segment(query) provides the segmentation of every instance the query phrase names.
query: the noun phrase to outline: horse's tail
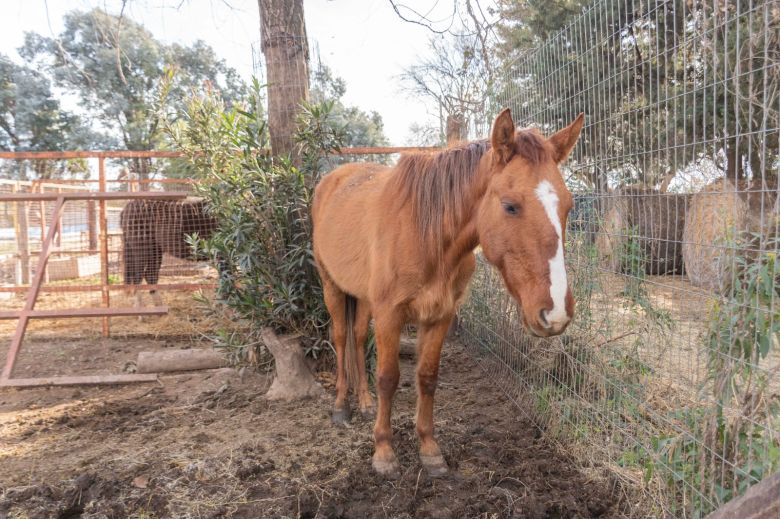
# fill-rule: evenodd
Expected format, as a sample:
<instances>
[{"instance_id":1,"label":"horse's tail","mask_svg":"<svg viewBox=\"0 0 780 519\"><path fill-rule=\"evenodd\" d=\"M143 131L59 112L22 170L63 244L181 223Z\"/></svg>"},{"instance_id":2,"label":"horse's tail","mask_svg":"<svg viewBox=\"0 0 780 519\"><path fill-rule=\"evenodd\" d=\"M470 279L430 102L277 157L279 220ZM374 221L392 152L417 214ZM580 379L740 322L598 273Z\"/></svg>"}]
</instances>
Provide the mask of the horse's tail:
<instances>
[{"instance_id":1,"label":"horse's tail","mask_svg":"<svg viewBox=\"0 0 780 519\"><path fill-rule=\"evenodd\" d=\"M356 343L354 330L358 300L349 294L345 294L345 312L346 338L345 359L344 359L347 382L349 386L356 390L358 386L359 375L358 362L356 350Z\"/></svg>"}]
</instances>

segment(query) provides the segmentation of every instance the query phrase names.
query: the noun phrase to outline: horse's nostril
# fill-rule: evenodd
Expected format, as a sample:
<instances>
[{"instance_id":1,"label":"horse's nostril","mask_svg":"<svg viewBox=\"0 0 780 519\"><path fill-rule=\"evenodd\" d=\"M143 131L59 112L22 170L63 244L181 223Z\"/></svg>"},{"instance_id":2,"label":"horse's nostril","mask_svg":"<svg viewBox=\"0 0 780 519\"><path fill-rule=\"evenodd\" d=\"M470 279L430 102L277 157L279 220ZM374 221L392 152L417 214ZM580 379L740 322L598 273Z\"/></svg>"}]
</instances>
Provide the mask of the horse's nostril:
<instances>
[{"instance_id":1,"label":"horse's nostril","mask_svg":"<svg viewBox=\"0 0 780 519\"><path fill-rule=\"evenodd\" d=\"M539 321L542 326L546 329L550 329L550 324L549 324L546 316L547 312L546 310L542 309L539 313Z\"/></svg>"}]
</instances>

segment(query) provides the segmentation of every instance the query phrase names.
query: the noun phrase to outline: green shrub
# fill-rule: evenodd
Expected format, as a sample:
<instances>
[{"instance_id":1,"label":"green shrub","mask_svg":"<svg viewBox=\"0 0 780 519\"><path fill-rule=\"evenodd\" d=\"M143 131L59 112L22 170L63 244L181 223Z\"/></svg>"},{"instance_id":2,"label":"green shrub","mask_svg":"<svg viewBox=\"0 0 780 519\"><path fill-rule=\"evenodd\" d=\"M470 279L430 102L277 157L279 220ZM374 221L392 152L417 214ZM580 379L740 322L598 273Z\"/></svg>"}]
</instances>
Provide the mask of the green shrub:
<instances>
[{"instance_id":1,"label":"green shrub","mask_svg":"<svg viewBox=\"0 0 780 519\"><path fill-rule=\"evenodd\" d=\"M780 339L780 312L776 306L780 293L777 281L780 269L775 252L778 243L771 239L764 250L753 257L735 256L732 290L728 297L719 297L713 301L706 341L707 363L707 377L701 388L700 399L706 404L681 410L672 418L681 425L682 431L694 431L654 439L654 446L668 468L668 484L682 496L691 488L697 491L690 496L697 517L744 493L750 485L757 483L780 468L780 443L775 435L780 421L780 406L770 387L772 372L765 363ZM732 250L745 250L745 241L730 244Z\"/></svg>"},{"instance_id":2,"label":"green shrub","mask_svg":"<svg viewBox=\"0 0 780 519\"><path fill-rule=\"evenodd\" d=\"M166 132L178 149L184 152L189 163L202 181L198 185L198 193L207 199L211 213L220 222L217 232L207 240L193 235L190 242L219 266L220 274L215 303L245 324L250 333L245 343L253 342L251 335L266 326L279 333L300 335L308 354L315 356L326 346L329 317L323 302L321 285L314 263L311 245L310 205L314 186L319 175L323 156L339 146L341 132L329 122L330 105L304 106L299 119L300 165L293 164L289 157L274 157L268 151L268 133L262 110L261 88L255 80L249 96L241 106L226 108L220 99L209 91L193 95L178 120L166 124Z\"/></svg>"}]
</instances>

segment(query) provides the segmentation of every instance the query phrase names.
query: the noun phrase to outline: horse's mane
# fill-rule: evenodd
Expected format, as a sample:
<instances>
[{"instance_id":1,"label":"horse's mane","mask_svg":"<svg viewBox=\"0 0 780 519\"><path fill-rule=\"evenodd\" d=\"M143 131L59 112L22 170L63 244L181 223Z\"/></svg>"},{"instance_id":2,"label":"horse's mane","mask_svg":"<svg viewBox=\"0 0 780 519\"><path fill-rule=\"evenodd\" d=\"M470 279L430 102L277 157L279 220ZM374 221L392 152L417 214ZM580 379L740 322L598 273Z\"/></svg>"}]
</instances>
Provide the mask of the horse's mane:
<instances>
[{"instance_id":1,"label":"horse's mane","mask_svg":"<svg viewBox=\"0 0 780 519\"><path fill-rule=\"evenodd\" d=\"M455 145L439 152L420 152L401 155L395 169L395 181L402 201L411 204L412 218L425 245L440 255L448 240L452 239L472 201L469 194L482 158L490 149L490 140L479 140ZM549 159L551 155L550 146L541 134L532 129L518 131L515 135L515 151L533 165L537 165Z\"/></svg>"}]
</instances>

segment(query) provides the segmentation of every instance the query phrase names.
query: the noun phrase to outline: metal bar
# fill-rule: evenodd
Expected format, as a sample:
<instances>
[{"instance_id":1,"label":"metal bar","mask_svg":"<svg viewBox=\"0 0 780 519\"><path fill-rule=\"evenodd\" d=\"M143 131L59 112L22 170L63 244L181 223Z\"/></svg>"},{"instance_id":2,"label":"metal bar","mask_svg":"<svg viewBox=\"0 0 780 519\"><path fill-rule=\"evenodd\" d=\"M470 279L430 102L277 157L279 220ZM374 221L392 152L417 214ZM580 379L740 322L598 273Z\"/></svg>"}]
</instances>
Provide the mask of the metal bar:
<instances>
[{"instance_id":1,"label":"metal bar","mask_svg":"<svg viewBox=\"0 0 780 519\"><path fill-rule=\"evenodd\" d=\"M101 250L98 248L86 249L79 250L58 248L50 253L55 254L84 254L88 255L99 254ZM109 253L118 253L122 252L121 249L109 249ZM40 251L36 249L31 249L30 253L34 254ZM117 234L113 234L113 236L121 235L121 233ZM111 234L108 235L112 236Z\"/></svg>"},{"instance_id":2,"label":"metal bar","mask_svg":"<svg viewBox=\"0 0 780 519\"><path fill-rule=\"evenodd\" d=\"M40 221L40 240L43 241L46 235L45 206L45 201L39 201ZM32 181L32 192L36 192L36 186L37 188L37 192L42 193L44 192L43 184L39 181Z\"/></svg>"},{"instance_id":3,"label":"metal bar","mask_svg":"<svg viewBox=\"0 0 780 519\"><path fill-rule=\"evenodd\" d=\"M13 387L22 388L50 386L89 385L116 384L121 384L143 382L157 382L157 374L118 374L116 375L65 376L33 378L13 379L0 379L0 387Z\"/></svg>"},{"instance_id":4,"label":"metal bar","mask_svg":"<svg viewBox=\"0 0 780 519\"><path fill-rule=\"evenodd\" d=\"M81 191L83 192L61 193L63 194L51 193L22 193L0 194L0 202L46 201L55 201L61 196L66 200L70 201L75 200L94 200L117 201L136 199L148 199L179 200L187 198L192 193L175 191L167 192L152 192L148 191L136 192L95 192Z\"/></svg>"},{"instance_id":5,"label":"metal bar","mask_svg":"<svg viewBox=\"0 0 780 519\"><path fill-rule=\"evenodd\" d=\"M114 284L109 285L109 291L148 290L193 290L217 288L218 284L214 283L171 283L169 284L158 284L152 285L146 284L142 285ZM39 292L46 293L92 292L103 290L101 285L68 285L56 286L42 286ZM22 286L17 287L0 287L0 293L25 293L30 287Z\"/></svg>"},{"instance_id":6,"label":"metal bar","mask_svg":"<svg viewBox=\"0 0 780 519\"><path fill-rule=\"evenodd\" d=\"M84 158L100 158L104 159L117 158L181 158L186 156L183 152L167 151L125 151L74 151L52 152L0 152L0 159L61 159ZM337 154L347 155L352 154L356 155L369 154L390 154L414 151L434 151L442 148L436 147L343 147Z\"/></svg>"},{"instance_id":7,"label":"metal bar","mask_svg":"<svg viewBox=\"0 0 780 519\"><path fill-rule=\"evenodd\" d=\"M65 201L63 197L58 197L52 216L52 224L49 229L47 236L42 245L41 251L38 258L35 275L27 293L27 297L24 310L28 312L33 310L43 280L45 275L49 254L49 249L58 229L59 218ZM0 381L9 379L12 373L13 367L18 353L29 321L28 317L22 315L19 319L13 338L6 357L6 363L0 376Z\"/></svg>"},{"instance_id":8,"label":"metal bar","mask_svg":"<svg viewBox=\"0 0 780 519\"><path fill-rule=\"evenodd\" d=\"M61 246L61 241L62 233L60 232L55 235L55 247L58 248ZM56 224L58 225L61 230L62 226L62 216L61 214ZM62 192L62 188L58 186L56 193L57 191L58 196L63 193ZM41 218L42 221L45 218ZM43 192L42 190L41 193Z\"/></svg>"},{"instance_id":9,"label":"metal bar","mask_svg":"<svg viewBox=\"0 0 780 519\"><path fill-rule=\"evenodd\" d=\"M55 187L63 182L68 183L78 184L86 182L92 182L93 180L62 179L50 179L45 181L41 180L22 181L18 180L13 180L2 178L4 179L0 179L0 185L22 185L31 187L35 184L41 185L44 187ZM75 186L66 188L70 189L75 189L80 186Z\"/></svg>"},{"instance_id":10,"label":"metal bar","mask_svg":"<svg viewBox=\"0 0 780 519\"><path fill-rule=\"evenodd\" d=\"M170 309L166 306L148 307L141 308L137 307L115 308L92 308L70 309L38 310L30 310L0 311L0 320L14 319L24 317L29 319L40 318L57 318L55 319L72 318L106 317L108 316L117 317L140 316L158 316L167 314Z\"/></svg>"},{"instance_id":11,"label":"metal bar","mask_svg":"<svg viewBox=\"0 0 780 519\"><path fill-rule=\"evenodd\" d=\"M104 308L110 307L109 278L108 239L106 204L105 199L100 199L99 204L99 226L101 273L101 280L102 304ZM101 157L99 160L99 190L101 194L106 194L105 159ZM102 337L109 337L110 333L110 324L108 316L102 318Z\"/></svg>"},{"instance_id":12,"label":"metal bar","mask_svg":"<svg viewBox=\"0 0 780 519\"><path fill-rule=\"evenodd\" d=\"M418 147L409 146L405 147L349 147L341 148L338 152L332 153L335 155L347 155L351 154L355 155L374 154L392 154L410 152L428 152L441 151L442 147Z\"/></svg>"},{"instance_id":13,"label":"metal bar","mask_svg":"<svg viewBox=\"0 0 780 519\"><path fill-rule=\"evenodd\" d=\"M177 158L185 156L182 152L168 151L138 151L118 150L116 151L67 151L55 152L51 151L45 152L0 152L0 159L63 159L86 158L160 158Z\"/></svg>"},{"instance_id":14,"label":"metal bar","mask_svg":"<svg viewBox=\"0 0 780 519\"><path fill-rule=\"evenodd\" d=\"M150 183L193 184L197 183L197 180L186 178L150 178L146 179L136 179L132 180L126 179L107 179L106 183L123 183L136 182L142 184ZM76 189L79 187L87 188L87 184L92 184L99 183L99 179L48 179L43 185L46 187L54 187L62 185L66 188L71 189ZM5 184L11 184L17 181L9 181L6 179L0 179L0 185ZM69 186L69 184L75 184L75 186ZM40 181L29 181L32 182L42 182ZM30 182L21 182L24 184Z\"/></svg>"},{"instance_id":15,"label":"metal bar","mask_svg":"<svg viewBox=\"0 0 780 519\"><path fill-rule=\"evenodd\" d=\"M21 203L17 205L14 215L14 223L18 254L19 274L18 281L23 284L29 283L30 267L29 232L29 220L28 209L26 203ZM19 191L19 184L14 186L14 192Z\"/></svg>"}]
</instances>

